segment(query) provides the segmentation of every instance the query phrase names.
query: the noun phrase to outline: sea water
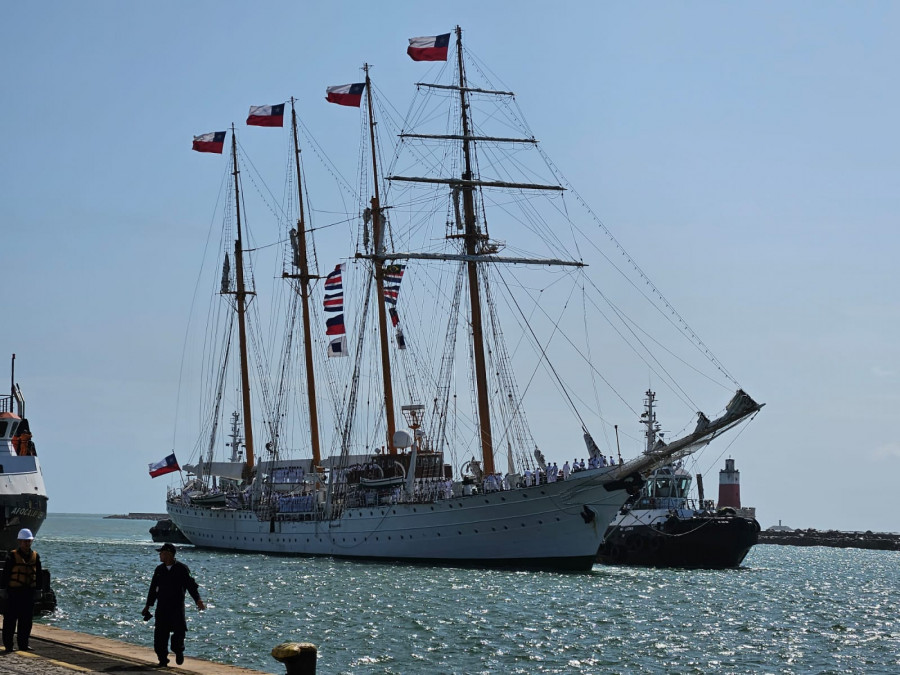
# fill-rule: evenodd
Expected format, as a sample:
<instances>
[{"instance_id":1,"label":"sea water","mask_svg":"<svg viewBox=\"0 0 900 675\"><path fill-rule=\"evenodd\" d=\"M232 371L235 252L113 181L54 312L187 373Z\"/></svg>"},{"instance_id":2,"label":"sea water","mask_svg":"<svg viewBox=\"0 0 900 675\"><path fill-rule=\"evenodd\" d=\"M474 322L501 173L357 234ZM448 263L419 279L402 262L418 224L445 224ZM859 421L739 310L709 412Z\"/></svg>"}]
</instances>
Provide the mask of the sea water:
<instances>
[{"instance_id":1,"label":"sea water","mask_svg":"<svg viewBox=\"0 0 900 675\"><path fill-rule=\"evenodd\" d=\"M188 565L199 583L208 610L200 613L188 599L187 655L280 674L285 668L270 657L271 648L284 641L313 642L319 649L318 673L900 673L900 552L757 545L738 570L702 571L596 566L588 573L548 573L473 570L438 566L376 564L328 559L229 553L181 547L177 558ZM98 515L49 515L34 544L50 572L60 608L41 623L152 647L152 622L142 622L140 614L158 557L148 531L154 522L108 519Z\"/></svg>"}]
</instances>

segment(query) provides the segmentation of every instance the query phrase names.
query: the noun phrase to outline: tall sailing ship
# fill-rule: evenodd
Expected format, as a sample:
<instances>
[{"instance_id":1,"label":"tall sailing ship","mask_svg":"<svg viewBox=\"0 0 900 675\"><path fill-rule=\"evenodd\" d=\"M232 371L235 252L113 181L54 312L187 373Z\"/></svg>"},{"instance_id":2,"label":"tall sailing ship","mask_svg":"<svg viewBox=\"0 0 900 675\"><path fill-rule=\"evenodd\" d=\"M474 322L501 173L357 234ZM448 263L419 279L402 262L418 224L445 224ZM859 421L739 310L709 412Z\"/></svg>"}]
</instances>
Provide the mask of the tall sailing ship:
<instances>
[{"instance_id":1,"label":"tall sailing ship","mask_svg":"<svg viewBox=\"0 0 900 675\"><path fill-rule=\"evenodd\" d=\"M16 547L18 532L24 527L36 534L46 517L48 498L28 419L25 416L25 399L19 386L15 381L15 356L13 353L11 363L10 395L0 397L0 513L2 517L0 524L0 547L7 551Z\"/></svg>"},{"instance_id":2,"label":"tall sailing ship","mask_svg":"<svg viewBox=\"0 0 900 675\"><path fill-rule=\"evenodd\" d=\"M167 511L178 528L196 546L233 550L469 565L582 570L592 567L607 527L627 498L641 488L641 475L692 453L761 408L739 388L715 420L701 413L680 438L628 461L600 462L601 448L589 429L594 423L608 433L612 418L578 386L612 387L584 346L560 327L573 307L589 338L599 336L599 326L587 326L587 292L600 290L561 232L580 233L562 197L568 188L525 125L512 93L471 81L460 28L456 29L455 59L447 60L451 34L409 41L412 59L432 61L443 83L421 84L387 170L376 130L391 125L381 116L376 127L376 92L365 65L365 82L328 88L328 101L360 108L365 124L366 158L359 179L370 199L359 205L355 252L326 276L319 273L302 172L297 116L291 99L295 223L290 230L284 277L291 291L283 307L290 321L279 342L253 331L251 319L261 304L252 283L242 212L240 155L232 127L230 170L234 210L227 222L234 241L226 247L220 290L235 318L227 320L216 352L226 363L236 327L238 368L219 367L209 399L207 439L197 446L198 462L187 467L193 478L168 494ZM242 434L232 431L231 459L217 462L215 452L231 380L238 396ZM534 396L542 425L553 425L553 437L542 444L536 439L523 403ZM281 126L284 106L251 107L250 125ZM590 468L563 475L546 458L573 454L591 458ZM501 230L517 219L523 239L514 249L489 235L488 219ZM554 181L539 183L523 155L532 150ZM249 346L279 343L280 357L251 356ZM502 116L525 133L513 136L488 130ZM540 219L538 200L548 203L554 222ZM538 286L536 270L549 271L554 283ZM450 122L441 132L425 128L437 119ZM565 370L574 370L581 385L566 384ZM331 428L329 450L323 450L324 426ZM558 346L563 346L564 360L554 361ZM475 115L493 104L480 123ZM714 371L726 372L713 358Z\"/></svg>"}]
</instances>

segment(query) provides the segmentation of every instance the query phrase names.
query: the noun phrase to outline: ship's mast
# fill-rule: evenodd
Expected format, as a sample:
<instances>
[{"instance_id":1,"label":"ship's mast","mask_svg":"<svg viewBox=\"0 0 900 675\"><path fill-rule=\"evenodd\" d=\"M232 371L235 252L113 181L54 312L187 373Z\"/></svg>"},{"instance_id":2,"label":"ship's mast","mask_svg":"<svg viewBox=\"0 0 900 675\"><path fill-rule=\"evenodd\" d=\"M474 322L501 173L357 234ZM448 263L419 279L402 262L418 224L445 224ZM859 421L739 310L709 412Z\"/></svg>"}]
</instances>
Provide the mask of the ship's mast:
<instances>
[{"instance_id":1,"label":"ship's mast","mask_svg":"<svg viewBox=\"0 0 900 675\"><path fill-rule=\"evenodd\" d=\"M486 368L483 338L482 318L478 272L478 263L470 258L466 263L467 267L470 300L472 337L483 468L486 475L495 473ZM482 236L477 230L475 204L473 187L471 183L473 179L466 82L462 46L462 27L456 26L457 50L464 161L463 183L461 189L463 200L464 234L465 250L467 256L475 256L478 252L478 243Z\"/></svg>"},{"instance_id":2,"label":"ship's mast","mask_svg":"<svg viewBox=\"0 0 900 675\"><path fill-rule=\"evenodd\" d=\"M464 240L464 251L456 254L440 254L409 252L400 252L371 256L374 260L401 259L460 261L466 264L469 291L472 348L483 471L487 473L495 473L482 311L478 266L485 263L506 264L535 264L583 266L581 262L498 256L487 251L481 243L487 239L486 232L479 232L476 213L475 191L478 187L563 191L563 186L501 181L484 181L474 175L474 142L536 144L535 138L514 138L473 135L469 115L468 93L512 97L512 92L468 87L464 65L461 28L457 25L458 84L450 85L419 83L421 87L458 91L460 98L461 134L443 134L401 133L400 138L430 139L462 142L463 172L461 176L443 177L390 175L387 180L430 184L446 184L453 190L456 205L456 193L462 197L461 211L457 206L457 217L461 222L462 234L450 236Z\"/></svg>"},{"instance_id":3,"label":"ship's mast","mask_svg":"<svg viewBox=\"0 0 900 675\"><path fill-rule=\"evenodd\" d=\"M242 442L240 434L240 414L236 411L232 411L232 418L231 433L230 435L231 441L230 445L231 449L231 456L230 461L234 463L238 462L240 459L240 447Z\"/></svg>"},{"instance_id":4,"label":"ship's mast","mask_svg":"<svg viewBox=\"0 0 900 675\"><path fill-rule=\"evenodd\" d=\"M384 298L384 265L385 245L384 219L380 208L379 183L375 138L375 126L372 95L368 64L364 64L372 161L374 195L371 200L371 213L375 254L372 261L374 266L378 314L385 410L387 436L386 440L390 454L398 454L393 441L395 430L395 416L391 377L391 371L386 312Z\"/></svg>"},{"instance_id":5,"label":"ship's mast","mask_svg":"<svg viewBox=\"0 0 900 675\"><path fill-rule=\"evenodd\" d=\"M641 416L641 423L646 426L645 436L646 440L645 454L649 454L653 451L660 428L657 422L656 414L654 408L656 393L648 389L646 393L645 406L645 411Z\"/></svg>"},{"instance_id":6,"label":"ship's mast","mask_svg":"<svg viewBox=\"0 0 900 675\"><path fill-rule=\"evenodd\" d=\"M310 292L311 281L320 277L310 275L308 262L302 180L300 165L300 152L298 140L297 119L294 104L293 96L291 100L292 126L298 194L298 213L296 240L293 263L299 270L299 274L283 276L299 279L303 321L302 321L309 415L310 433L313 467L321 465L321 456L315 383L313 361L313 348L311 335Z\"/></svg>"},{"instance_id":7,"label":"ship's mast","mask_svg":"<svg viewBox=\"0 0 900 675\"><path fill-rule=\"evenodd\" d=\"M246 462L245 466L247 477L252 470L254 462L251 405L250 394L246 331L246 320L245 316L247 291L245 289L242 249L242 235L240 211L239 174L237 160L236 137L232 124L232 147L236 218L236 231L237 235L234 252L236 271L237 288L235 293L238 318L239 336L239 345L242 391L244 431L246 454Z\"/></svg>"}]
</instances>

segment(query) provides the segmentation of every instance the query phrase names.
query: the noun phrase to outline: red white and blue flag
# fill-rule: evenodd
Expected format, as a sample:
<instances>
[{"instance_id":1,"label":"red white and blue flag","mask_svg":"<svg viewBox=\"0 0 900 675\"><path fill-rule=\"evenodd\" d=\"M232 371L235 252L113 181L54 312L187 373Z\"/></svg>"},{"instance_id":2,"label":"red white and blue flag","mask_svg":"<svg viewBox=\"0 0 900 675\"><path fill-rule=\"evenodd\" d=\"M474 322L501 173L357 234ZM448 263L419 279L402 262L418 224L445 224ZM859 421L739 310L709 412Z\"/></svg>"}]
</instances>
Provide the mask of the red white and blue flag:
<instances>
[{"instance_id":1,"label":"red white and blue flag","mask_svg":"<svg viewBox=\"0 0 900 675\"><path fill-rule=\"evenodd\" d=\"M218 132L213 132L193 137L193 141L192 150L200 152L216 153L223 154L224 143L227 131L220 131Z\"/></svg>"},{"instance_id":2,"label":"red white and blue flag","mask_svg":"<svg viewBox=\"0 0 900 675\"><path fill-rule=\"evenodd\" d=\"M397 264L391 264L385 268L383 277L384 285L384 299L387 304L392 305L396 305L400 285L403 275L405 269L405 265Z\"/></svg>"},{"instance_id":3,"label":"red white and blue flag","mask_svg":"<svg viewBox=\"0 0 900 675\"><path fill-rule=\"evenodd\" d=\"M342 276L345 264L338 264L332 272L327 275L324 285L325 296L323 300L324 312L337 314L326 319L326 335L335 336L329 343L327 353L328 357L336 357L347 356L347 348L343 310L343 291Z\"/></svg>"},{"instance_id":4,"label":"red white and blue flag","mask_svg":"<svg viewBox=\"0 0 900 675\"><path fill-rule=\"evenodd\" d=\"M325 281L324 287L325 293L332 293L340 291L342 292L342 273L344 268L344 264L338 264L333 271L328 274Z\"/></svg>"},{"instance_id":5,"label":"red white and blue flag","mask_svg":"<svg viewBox=\"0 0 900 675\"><path fill-rule=\"evenodd\" d=\"M326 319L326 335L343 335L347 332L345 330L343 313Z\"/></svg>"},{"instance_id":6,"label":"red white and blue flag","mask_svg":"<svg viewBox=\"0 0 900 675\"><path fill-rule=\"evenodd\" d=\"M407 52L414 61L447 61L448 57L448 50L451 33L435 36L410 38Z\"/></svg>"},{"instance_id":7,"label":"red white and blue flag","mask_svg":"<svg viewBox=\"0 0 900 675\"><path fill-rule=\"evenodd\" d=\"M180 471L180 466L178 465L174 452L161 461L149 464L149 475L153 478L173 472Z\"/></svg>"},{"instance_id":8,"label":"red white and blue flag","mask_svg":"<svg viewBox=\"0 0 900 675\"><path fill-rule=\"evenodd\" d=\"M284 103L276 105L256 106L250 106L249 115L246 121L247 125L267 127L283 127L283 121L285 105Z\"/></svg>"},{"instance_id":9,"label":"red white and blue flag","mask_svg":"<svg viewBox=\"0 0 900 675\"><path fill-rule=\"evenodd\" d=\"M343 85L327 87L326 92L326 100L335 104L347 106L360 107L361 103L362 94L365 88L365 83L355 83Z\"/></svg>"},{"instance_id":10,"label":"red white and blue flag","mask_svg":"<svg viewBox=\"0 0 900 675\"><path fill-rule=\"evenodd\" d=\"M383 288L384 300L388 307L391 323L395 327L397 344L399 349L406 349L405 339L402 330L399 325L400 321L396 306L401 283L405 269L405 265L395 263L387 266L384 271L383 278L384 284Z\"/></svg>"},{"instance_id":11,"label":"red white and blue flag","mask_svg":"<svg viewBox=\"0 0 900 675\"><path fill-rule=\"evenodd\" d=\"M327 312L343 312L343 294L341 293L330 295L326 294L323 299L324 311Z\"/></svg>"}]
</instances>

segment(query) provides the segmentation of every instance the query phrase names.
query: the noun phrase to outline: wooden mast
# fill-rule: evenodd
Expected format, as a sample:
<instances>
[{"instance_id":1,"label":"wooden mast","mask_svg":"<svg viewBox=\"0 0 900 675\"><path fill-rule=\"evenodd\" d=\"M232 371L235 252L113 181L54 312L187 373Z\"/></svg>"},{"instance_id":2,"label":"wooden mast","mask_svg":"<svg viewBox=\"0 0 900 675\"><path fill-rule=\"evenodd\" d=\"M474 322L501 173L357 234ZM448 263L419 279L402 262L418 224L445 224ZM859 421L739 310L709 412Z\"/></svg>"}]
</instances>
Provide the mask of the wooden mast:
<instances>
[{"instance_id":1,"label":"wooden mast","mask_svg":"<svg viewBox=\"0 0 900 675\"><path fill-rule=\"evenodd\" d=\"M299 275L285 275L299 280L303 320L302 320L309 414L310 432L313 468L321 465L321 457L316 392L314 373L310 307L310 283L316 276L310 276L308 262L302 180L300 166L300 152L298 140L297 121L293 96L291 100L292 125L298 195L297 246L295 264L299 269Z\"/></svg>"},{"instance_id":2,"label":"wooden mast","mask_svg":"<svg viewBox=\"0 0 900 675\"><path fill-rule=\"evenodd\" d=\"M388 340L387 320L384 297L384 219L381 212L379 193L379 185L375 139L375 126L369 69L369 65L364 63L365 81L367 100L373 175L374 195L371 200L371 213L375 251L373 259L376 287L376 303L378 310L379 329L387 438L386 440L390 454L397 454L397 449L394 445L393 439L395 431L395 415L392 389L390 355Z\"/></svg>"},{"instance_id":3,"label":"wooden mast","mask_svg":"<svg viewBox=\"0 0 900 675\"><path fill-rule=\"evenodd\" d=\"M235 293L238 317L239 335L239 345L243 406L244 435L246 451L245 478L248 478L254 466L254 457L248 359L247 353L246 324L245 312L247 292L245 288L242 252L242 236L240 212L239 173L237 161L236 140L234 125L232 125L232 147L236 216L236 226L237 236L234 250L237 288Z\"/></svg>"},{"instance_id":4,"label":"wooden mast","mask_svg":"<svg viewBox=\"0 0 900 675\"><path fill-rule=\"evenodd\" d=\"M483 468L485 474L489 475L495 472L486 368L483 338L483 328L478 275L478 261L471 259L466 262L467 267L471 314L471 324L479 421ZM456 26L457 47L464 161L461 190L463 201L465 251L467 256L476 256L478 252L478 240L484 237L477 231L477 227L473 185L468 182L473 181L466 83L462 47L462 27Z\"/></svg>"}]
</instances>

